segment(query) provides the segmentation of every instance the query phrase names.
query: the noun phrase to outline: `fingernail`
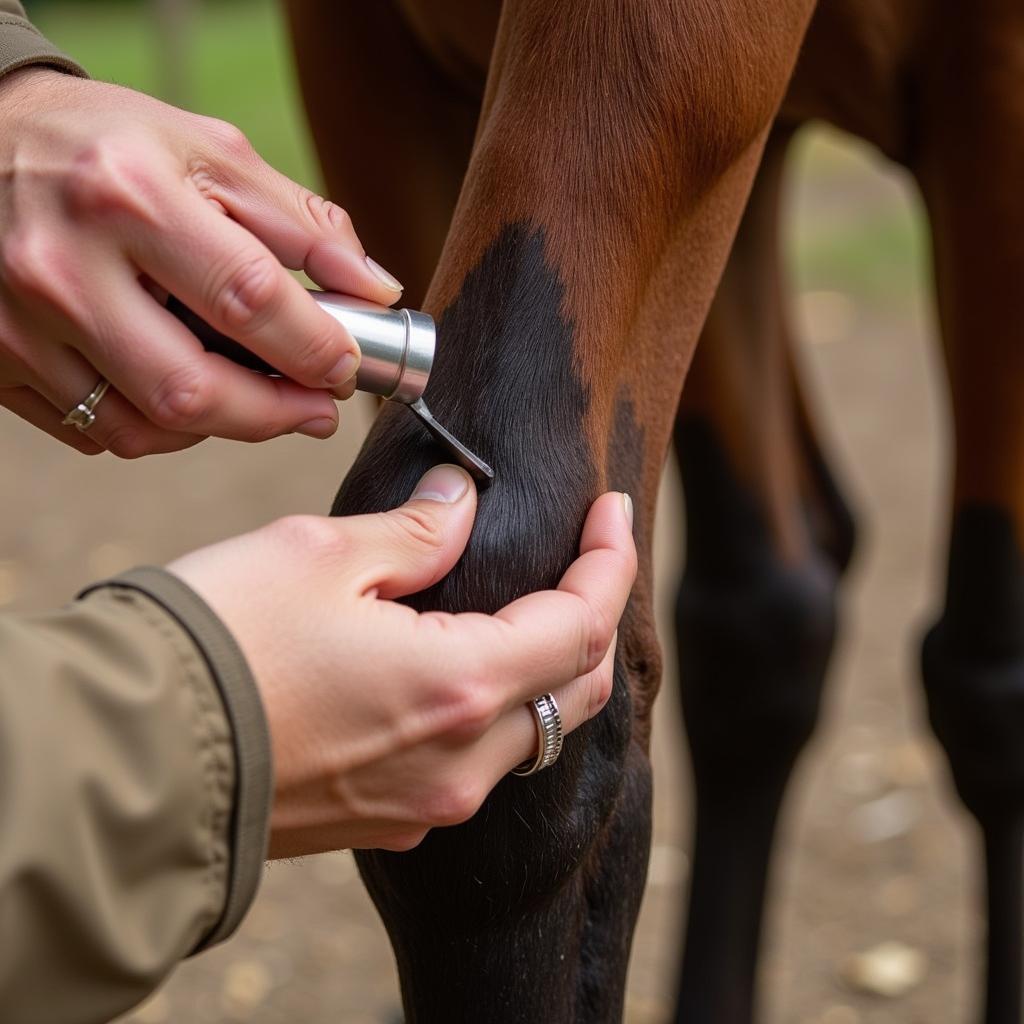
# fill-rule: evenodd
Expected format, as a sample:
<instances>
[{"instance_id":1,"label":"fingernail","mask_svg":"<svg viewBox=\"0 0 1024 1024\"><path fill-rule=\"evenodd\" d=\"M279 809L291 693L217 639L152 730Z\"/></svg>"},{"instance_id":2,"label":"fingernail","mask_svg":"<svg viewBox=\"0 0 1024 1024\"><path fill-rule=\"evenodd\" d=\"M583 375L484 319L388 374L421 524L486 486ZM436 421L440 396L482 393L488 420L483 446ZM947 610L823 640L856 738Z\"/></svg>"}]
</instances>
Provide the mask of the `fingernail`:
<instances>
[{"instance_id":1,"label":"fingernail","mask_svg":"<svg viewBox=\"0 0 1024 1024\"><path fill-rule=\"evenodd\" d=\"M294 432L300 434L311 437L321 439L325 439L331 437L336 431L338 424L336 420L326 417L319 417L308 421L295 428Z\"/></svg>"},{"instance_id":2,"label":"fingernail","mask_svg":"<svg viewBox=\"0 0 1024 1024\"><path fill-rule=\"evenodd\" d=\"M338 387L351 379L355 374L358 368L360 359L356 353L348 352L343 356L329 373L325 376L324 381L329 388Z\"/></svg>"},{"instance_id":3,"label":"fingernail","mask_svg":"<svg viewBox=\"0 0 1024 1024\"><path fill-rule=\"evenodd\" d=\"M624 491L622 495L625 514L631 530L633 528L634 520L634 509L633 502L630 495Z\"/></svg>"},{"instance_id":4,"label":"fingernail","mask_svg":"<svg viewBox=\"0 0 1024 1024\"><path fill-rule=\"evenodd\" d=\"M403 285L391 274L373 259L368 256L364 258L368 267L377 278L382 283L388 288L397 292L403 291Z\"/></svg>"},{"instance_id":5,"label":"fingernail","mask_svg":"<svg viewBox=\"0 0 1024 1024\"><path fill-rule=\"evenodd\" d=\"M410 500L429 500L452 504L458 501L466 494L469 483L468 474L453 465L441 465L433 468L421 479L412 495Z\"/></svg>"}]
</instances>

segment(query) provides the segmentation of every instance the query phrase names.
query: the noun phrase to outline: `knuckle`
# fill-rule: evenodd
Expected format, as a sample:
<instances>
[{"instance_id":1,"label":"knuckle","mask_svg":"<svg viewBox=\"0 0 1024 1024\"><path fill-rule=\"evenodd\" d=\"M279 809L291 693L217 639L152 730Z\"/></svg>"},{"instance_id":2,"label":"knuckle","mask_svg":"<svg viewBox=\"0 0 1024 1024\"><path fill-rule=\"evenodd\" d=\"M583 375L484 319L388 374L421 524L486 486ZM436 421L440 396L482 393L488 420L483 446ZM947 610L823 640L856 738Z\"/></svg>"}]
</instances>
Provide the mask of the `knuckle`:
<instances>
[{"instance_id":1,"label":"knuckle","mask_svg":"<svg viewBox=\"0 0 1024 1024\"><path fill-rule=\"evenodd\" d=\"M585 620L583 645L584 671L588 672L597 668L601 663L608 649L618 623L612 620L606 610L599 608L591 608L588 616Z\"/></svg>"},{"instance_id":2,"label":"knuckle","mask_svg":"<svg viewBox=\"0 0 1024 1024\"><path fill-rule=\"evenodd\" d=\"M172 371L164 376L151 394L146 412L150 420L159 426L171 430L181 430L190 428L201 422L211 409L212 399L207 381L199 368L193 365L187 365Z\"/></svg>"},{"instance_id":3,"label":"knuckle","mask_svg":"<svg viewBox=\"0 0 1024 1024\"><path fill-rule=\"evenodd\" d=\"M614 683L614 666L610 663L601 667L594 675L590 694L588 710L588 718L594 716L602 710L612 695Z\"/></svg>"},{"instance_id":4,"label":"knuckle","mask_svg":"<svg viewBox=\"0 0 1024 1024\"><path fill-rule=\"evenodd\" d=\"M463 735L475 737L483 734L496 718L500 709L490 687L471 676L456 690L452 707L454 712L453 721L454 730Z\"/></svg>"},{"instance_id":5,"label":"knuckle","mask_svg":"<svg viewBox=\"0 0 1024 1024\"><path fill-rule=\"evenodd\" d=\"M151 447L144 432L136 426L131 424L122 424L111 429L104 439L104 447L112 454L119 458L130 460L140 458L150 453Z\"/></svg>"},{"instance_id":6,"label":"knuckle","mask_svg":"<svg viewBox=\"0 0 1024 1024\"><path fill-rule=\"evenodd\" d=\"M300 346L295 351L293 357L298 372L318 382L330 371L339 359L337 329L330 323L324 328L319 329L307 336Z\"/></svg>"},{"instance_id":7,"label":"knuckle","mask_svg":"<svg viewBox=\"0 0 1024 1024\"><path fill-rule=\"evenodd\" d=\"M217 118L204 118L204 125L207 135L218 149L235 160L247 160L255 157L255 151L245 132L231 122Z\"/></svg>"},{"instance_id":8,"label":"knuckle","mask_svg":"<svg viewBox=\"0 0 1024 1024\"><path fill-rule=\"evenodd\" d=\"M209 304L219 321L231 332L252 332L272 317L279 307L283 294L281 268L268 252L250 256L215 277Z\"/></svg>"},{"instance_id":9,"label":"knuckle","mask_svg":"<svg viewBox=\"0 0 1024 1024\"><path fill-rule=\"evenodd\" d=\"M424 810L426 817L432 826L450 826L464 823L474 816L481 806L486 795L475 780L466 778L450 781L430 797Z\"/></svg>"},{"instance_id":10,"label":"knuckle","mask_svg":"<svg viewBox=\"0 0 1024 1024\"><path fill-rule=\"evenodd\" d=\"M153 154L138 140L119 137L108 137L94 140L77 155L74 162L74 171L67 181L67 198L72 211L88 216L102 216L129 213L141 218L156 220L152 214L155 191L153 181Z\"/></svg>"},{"instance_id":11,"label":"knuckle","mask_svg":"<svg viewBox=\"0 0 1024 1024\"><path fill-rule=\"evenodd\" d=\"M501 711L501 705L494 692L495 687L488 684L482 672L475 672L469 666L461 668L432 691L433 712L431 716L437 726L438 733L454 740L471 741L479 737L494 723Z\"/></svg>"},{"instance_id":12,"label":"knuckle","mask_svg":"<svg viewBox=\"0 0 1024 1024\"><path fill-rule=\"evenodd\" d=\"M317 194L304 189L301 194L306 208L309 214L319 228L346 233L353 231L352 221L347 211L333 202Z\"/></svg>"},{"instance_id":13,"label":"knuckle","mask_svg":"<svg viewBox=\"0 0 1024 1024\"><path fill-rule=\"evenodd\" d=\"M420 508L408 506L384 514L386 520L400 541L417 552L427 554L434 554L440 551L444 544L444 531L442 525L431 513Z\"/></svg>"},{"instance_id":14,"label":"knuckle","mask_svg":"<svg viewBox=\"0 0 1024 1024\"><path fill-rule=\"evenodd\" d=\"M15 293L38 297L49 296L54 278L56 262L59 258L57 248L47 233L39 229L30 229L11 233L0 242L0 270L4 281Z\"/></svg>"}]
</instances>

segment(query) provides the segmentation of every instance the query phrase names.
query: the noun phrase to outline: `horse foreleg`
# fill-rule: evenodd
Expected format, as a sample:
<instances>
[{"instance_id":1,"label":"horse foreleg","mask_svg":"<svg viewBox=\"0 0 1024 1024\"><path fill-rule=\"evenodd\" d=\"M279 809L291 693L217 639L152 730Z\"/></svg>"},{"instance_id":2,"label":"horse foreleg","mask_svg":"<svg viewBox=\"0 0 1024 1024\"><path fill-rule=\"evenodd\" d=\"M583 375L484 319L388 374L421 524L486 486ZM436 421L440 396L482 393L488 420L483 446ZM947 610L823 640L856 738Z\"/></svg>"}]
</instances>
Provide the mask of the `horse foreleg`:
<instances>
[{"instance_id":1,"label":"horse foreleg","mask_svg":"<svg viewBox=\"0 0 1024 1024\"><path fill-rule=\"evenodd\" d=\"M449 576L413 601L416 608L492 612L528 591L554 586L574 555L587 507L608 486L633 493L641 573L619 635L615 688L605 711L568 737L560 762L537 777L502 781L475 814L464 787L448 828L435 829L413 852L360 854L360 868L393 939L409 1021L568 1022L611 1024L621 1018L628 947L643 885L649 835L648 716L660 673L653 626L650 546L653 506L679 391L812 6L809 0L775 4L770 17L759 0L677 6L665 0L643 4L509 0L504 6L473 156L425 308L438 316L439 357L427 393L429 406L496 470L495 482L480 495L475 527L464 557ZM385 407L334 505L337 513L373 512L402 501L439 452L405 410Z\"/></svg>"}]
</instances>

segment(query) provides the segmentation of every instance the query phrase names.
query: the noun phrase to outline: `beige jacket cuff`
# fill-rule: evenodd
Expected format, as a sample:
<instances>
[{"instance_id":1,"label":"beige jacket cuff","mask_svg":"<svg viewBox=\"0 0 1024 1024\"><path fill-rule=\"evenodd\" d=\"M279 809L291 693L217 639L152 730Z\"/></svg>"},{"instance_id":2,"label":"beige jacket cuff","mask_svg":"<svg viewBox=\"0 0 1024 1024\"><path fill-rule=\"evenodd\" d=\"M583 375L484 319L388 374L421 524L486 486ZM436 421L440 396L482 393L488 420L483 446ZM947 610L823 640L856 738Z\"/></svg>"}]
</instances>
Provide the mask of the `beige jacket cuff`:
<instances>
[{"instance_id":1,"label":"beige jacket cuff","mask_svg":"<svg viewBox=\"0 0 1024 1024\"><path fill-rule=\"evenodd\" d=\"M196 953L226 939L235 931L251 905L260 882L268 846L273 774L269 732L259 692L247 663L233 636L201 597L176 576L156 567L139 567L104 583L96 584L83 591L82 597L104 587L140 592L159 605L185 630L203 659L228 720L232 740L235 772L227 839L230 858L222 916L192 951Z\"/></svg>"},{"instance_id":2,"label":"beige jacket cuff","mask_svg":"<svg viewBox=\"0 0 1024 1024\"><path fill-rule=\"evenodd\" d=\"M30 65L46 65L77 76L87 77L87 73L76 63L46 39L24 16L20 4L0 1L0 77L19 68Z\"/></svg>"}]
</instances>

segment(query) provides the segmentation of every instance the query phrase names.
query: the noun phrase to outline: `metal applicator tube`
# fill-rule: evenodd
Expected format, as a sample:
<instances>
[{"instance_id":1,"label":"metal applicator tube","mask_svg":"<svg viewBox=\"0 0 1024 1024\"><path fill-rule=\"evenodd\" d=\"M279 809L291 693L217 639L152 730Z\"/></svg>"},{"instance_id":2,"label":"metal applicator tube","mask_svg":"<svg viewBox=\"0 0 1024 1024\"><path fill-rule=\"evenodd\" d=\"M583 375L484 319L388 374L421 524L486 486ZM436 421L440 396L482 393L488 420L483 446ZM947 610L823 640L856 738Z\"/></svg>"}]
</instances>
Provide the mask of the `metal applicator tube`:
<instances>
[{"instance_id":1,"label":"metal applicator tube","mask_svg":"<svg viewBox=\"0 0 1024 1024\"><path fill-rule=\"evenodd\" d=\"M385 307L364 300L327 292L311 292L314 298L322 308L347 328L360 347L361 360L356 379L356 389L410 405L422 396L431 372L435 351L435 326L432 317L420 311Z\"/></svg>"},{"instance_id":2,"label":"metal applicator tube","mask_svg":"<svg viewBox=\"0 0 1024 1024\"><path fill-rule=\"evenodd\" d=\"M356 389L408 405L435 438L457 461L480 481L493 480L493 472L487 464L463 445L435 420L422 399L432 368L435 351L435 323L428 314L416 310L391 308L346 295L310 289L309 293L320 306L346 328L360 346L361 360L356 379ZM173 296L166 306L201 342L207 350L220 354L245 367L270 375L280 375L280 371L233 339L219 332Z\"/></svg>"},{"instance_id":3,"label":"metal applicator tube","mask_svg":"<svg viewBox=\"0 0 1024 1024\"><path fill-rule=\"evenodd\" d=\"M365 300L326 291L310 290L310 294L321 307L346 328L359 345L362 357L356 380L356 389L409 405L421 397L429 378L435 353L435 327L433 319L421 311L385 307ZM280 375L280 371L234 340L219 332L178 300L172 297L167 308L196 335L206 349L225 356L245 367L270 375Z\"/></svg>"}]
</instances>

